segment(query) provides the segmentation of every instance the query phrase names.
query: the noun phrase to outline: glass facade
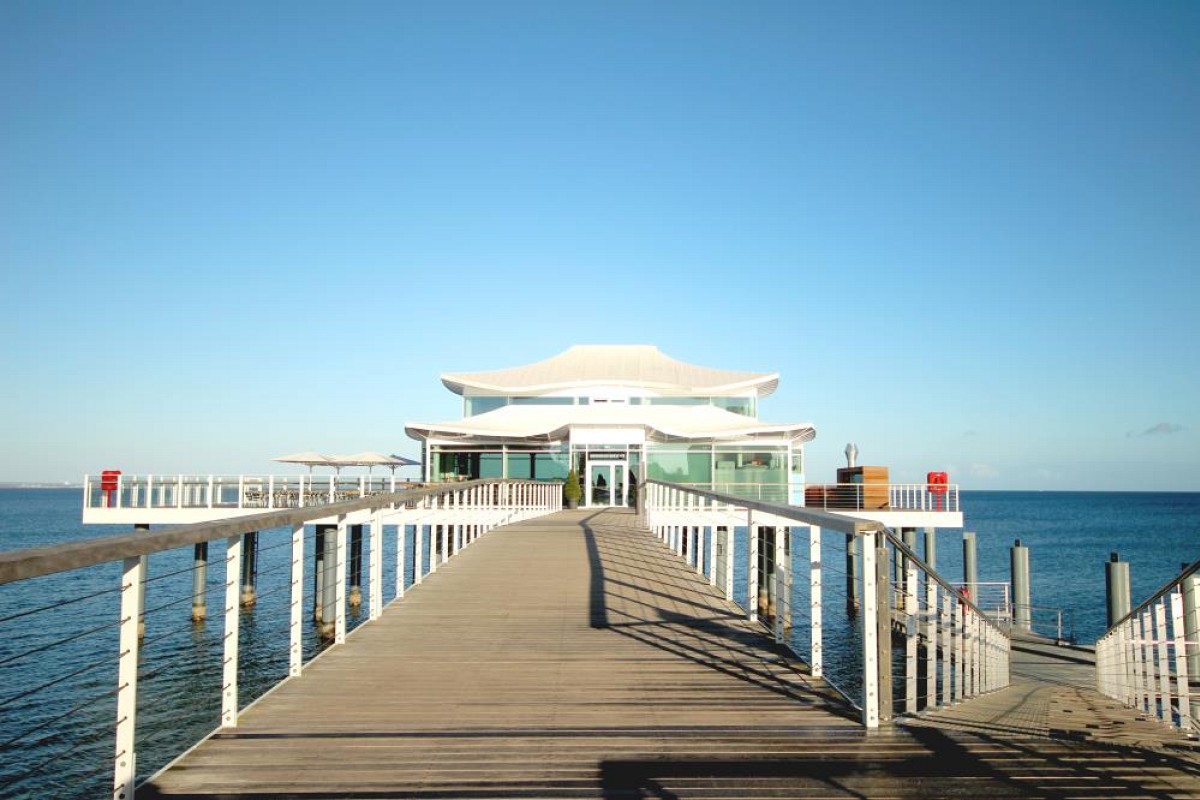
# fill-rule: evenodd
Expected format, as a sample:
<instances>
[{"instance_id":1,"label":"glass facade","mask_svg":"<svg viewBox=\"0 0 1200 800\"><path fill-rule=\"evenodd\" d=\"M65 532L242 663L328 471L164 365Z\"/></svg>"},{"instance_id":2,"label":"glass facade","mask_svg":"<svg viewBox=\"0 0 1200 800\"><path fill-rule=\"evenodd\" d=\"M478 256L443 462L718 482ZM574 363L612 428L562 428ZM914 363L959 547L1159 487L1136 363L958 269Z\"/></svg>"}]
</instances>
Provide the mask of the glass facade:
<instances>
[{"instance_id":1,"label":"glass facade","mask_svg":"<svg viewBox=\"0 0 1200 800\"><path fill-rule=\"evenodd\" d=\"M552 481L565 480L569 467L569 457L565 446L537 447L533 448L499 445L475 448L433 445L431 481L454 481L484 478L508 478Z\"/></svg>"},{"instance_id":2,"label":"glass facade","mask_svg":"<svg viewBox=\"0 0 1200 800\"><path fill-rule=\"evenodd\" d=\"M489 447L432 446L431 479L435 481L458 481L482 478L502 478L551 481L564 481L572 464L581 476L587 473L589 464L625 462L631 475L637 477L644 455L647 478L707 488L723 493L773 499L786 498L789 479L803 476L802 444L717 444L651 443L646 445L586 445L568 449L566 445L547 446L496 445Z\"/></svg>"},{"instance_id":3,"label":"glass facade","mask_svg":"<svg viewBox=\"0 0 1200 800\"><path fill-rule=\"evenodd\" d=\"M592 402L626 402L631 405L657 405L686 406L709 405L752 418L757 414L756 397L702 397L680 396L652 397L634 397L614 399L598 399L594 401L588 397L516 396L496 396L468 395L463 398L464 416L469 417L493 411L508 405L543 405L547 406L586 405Z\"/></svg>"},{"instance_id":4,"label":"glass facade","mask_svg":"<svg viewBox=\"0 0 1200 800\"><path fill-rule=\"evenodd\" d=\"M671 445L650 445L647 454L647 477L651 479L691 484L710 484L712 480L712 445L675 446Z\"/></svg>"}]
</instances>

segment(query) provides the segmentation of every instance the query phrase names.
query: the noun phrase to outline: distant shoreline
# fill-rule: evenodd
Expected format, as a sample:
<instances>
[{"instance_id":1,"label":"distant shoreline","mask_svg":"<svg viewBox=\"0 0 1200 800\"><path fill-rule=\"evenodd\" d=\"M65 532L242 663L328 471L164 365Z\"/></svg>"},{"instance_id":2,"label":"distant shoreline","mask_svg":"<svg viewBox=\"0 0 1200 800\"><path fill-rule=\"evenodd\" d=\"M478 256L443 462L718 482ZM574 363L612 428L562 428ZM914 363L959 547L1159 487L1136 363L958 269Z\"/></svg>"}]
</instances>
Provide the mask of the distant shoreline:
<instances>
[{"instance_id":1,"label":"distant shoreline","mask_svg":"<svg viewBox=\"0 0 1200 800\"><path fill-rule=\"evenodd\" d=\"M82 484L62 483L38 482L10 483L0 482L0 490L9 489L83 489Z\"/></svg>"}]
</instances>

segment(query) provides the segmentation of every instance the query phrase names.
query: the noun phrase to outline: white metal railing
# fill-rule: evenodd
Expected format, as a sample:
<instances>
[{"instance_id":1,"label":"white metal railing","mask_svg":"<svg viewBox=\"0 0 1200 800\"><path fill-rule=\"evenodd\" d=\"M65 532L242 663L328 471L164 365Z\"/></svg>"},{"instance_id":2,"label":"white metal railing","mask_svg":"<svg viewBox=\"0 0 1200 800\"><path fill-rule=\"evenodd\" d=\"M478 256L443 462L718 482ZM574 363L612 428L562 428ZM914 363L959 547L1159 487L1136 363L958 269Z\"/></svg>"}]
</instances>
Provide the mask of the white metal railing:
<instances>
[{"instance_id":1,"label":"white metal railing","mask_svg":"<svg viewBox=\"0 0 1200 800\"><path fill-rule=\"evenodd\" d=\"M108 479L101 475L84 475L84 506L88 509L275 509L300 508L424 486L391 476L352 475L120 475ZM686 485L694 489L783 504L803 502L806 508L825 511L961 511L958 485L939 486L924 484L791 484L779 482L712 482Z\"/></svg>"},{"instance_id":2,"label":"white metal railing","mask_svg":"<svg viewBox=\"0 0 1200 800\"><path fill-rule=\"evenodd\" d=\"M957 512L961 510L958 484L935 485L927 484L883 484L839 483L835 484L807 484L804 488L804 505L809 508L834 511L861 510L917 511L936 511Z\"/></svg>"},{"instance_id":3,"label":"white metal railing","mask_svg":"<svg viewBox=\"0 0 1200 800\"><path fill-rule=\"evenodd\" d=\"M988 617L997 622L1007 624L1011 622L1013 612L1011 598L1011 584L1006 581L964 583L959 586L966 594Z\"/></svg>"},{"instance_id":4,"label":"white metal railing","mask_svg":"<svg viewBox=\"0 0 1200 800\"><path fill-rule=\"evenodd\" d=\"M1182 730L1193 732L1200 730L1200 636L1200 560L1186 568L1144 602L1112 626L1096 641L1097 688L1101 693Z\"/></svg>"},{"instance_id":5,"label":"white metal railing","mask_svg":"<svg viewBox=\"0 0 1200 800\"><path fill-rule=\"evenodd\" d=\"M347 608L359 588L372 621L383 611L385 595L394 603L450 558L496 526L551 513L561 508L561 484L525 481L480 481L362 497L311 508L285 509L176 528L0 553L1 662L7 679L0 696L0 713L6 721L0 775L5 797L92 797L104 794L102 772L112 775L112 798L132 798L138 777L147 775L145 759L139 770L140 716L154 717L139 686L165 670L180 672L187 694L205 693L193 683L199 671L194 659L203 659L219 699L209 725L235 727L246 696L239 688L241 610L246 603L247 568L265 553L276 552L278 615L256 615L251 647L266 640L266 621L277 620L280 636L288 642L284 681L304 669L305 637L315 635L302 622L306 596L312 604L315 628L330 647L342 644L348 632ZM222 635L205 646L175 648L165 657L159 649L177 635L190 642L204 623L208 589L214 590ZM107 763L93 764L74 790L63 783L67 758L83 751L103 759L94 744L108 736ZM148 476L122 488L140 487L139 501L150 502L160 483ZM209 542L224 544L211 563L221 572L217 584L207 582ZM384 586L384 559L395 572L395 585ZM167 718L156 734L174 734L173 719ZM383 525L396 526L396 538L385 542ZM106 725L99 713L112 701L116 703ZM206 499L219 497L215 478ZM305 522L335 520L307 530ZM169 563L162 575L150 565ZM178 741L178 753L193 744ZM164 585L173 594L159 598ZM111 616L120 623L100 623Z\"/></svg>"},{"instance_id":6,"label":"white metal railing","mask_svg":"<svg viewBox=\"0 0 1200 800\"><path fill-rule=\"evenodd\" d=\"M84 480L84 508L91 509L291 509L349 500L373 494L421 488L428 484L414 483L392 476L284 475L122 475L109 478L99 475L85 475Z\"/></svg>"},{"instance_id":7,"label":"white metal railing","mask_svg":"<svg viewBox=\"0 0 1200 800\"><path fill-rule=\"evenodd\" d=\"M854 483L832 484L791 484L783 482L736 482L717 481L713 482L679 484L693 489L776 503L801 505L816 510L841 512L861 510L874 511L888 511L961 512L959 488L957 484L938 485L922 484L868 484Z\"/></svg>"},{"instance_id":8,"label":"white metal railing","mask_svg":"<svg viewBox=\"0 0 1200 800\"><path fill-rule=\"evenodd\" d=\"M1011 583L1006 581L963 583L959 588L993 621L1008 631L1021 630L1061 642L1075 642L1075 636L1073 610L1041 605L1020 605L1020 609L1026 609L1028 613L1021 622L1016 612L1018 606L1012 600Z\"/></svg>"},{"instance_id":9,"label":"white metal railing","mask_svg":"<svg viewBox=\"0 0 1200 800\"><path fill-rule=\"evenodd\" d=\"M652 480L642 487L645 524L655 536L743 609L751 621L767 622L777 641L806 657L814 676L824 677L863 712L863 724L872 729L897 713L911 714L957 702L1009 685L1010 639L957 585L944 579L884 525L852 516L710 492L692 487ZM840 626L842 643L857 638L853 659L827 660L826 636L838 620L827 611L839 575L845 581L841 590L851 622ZM893 639L904 643L903 658L892 658ZM831 540L826 531L845 534ZM835 566L841 556L846 569Z\"/></svg>"}]
</instances>

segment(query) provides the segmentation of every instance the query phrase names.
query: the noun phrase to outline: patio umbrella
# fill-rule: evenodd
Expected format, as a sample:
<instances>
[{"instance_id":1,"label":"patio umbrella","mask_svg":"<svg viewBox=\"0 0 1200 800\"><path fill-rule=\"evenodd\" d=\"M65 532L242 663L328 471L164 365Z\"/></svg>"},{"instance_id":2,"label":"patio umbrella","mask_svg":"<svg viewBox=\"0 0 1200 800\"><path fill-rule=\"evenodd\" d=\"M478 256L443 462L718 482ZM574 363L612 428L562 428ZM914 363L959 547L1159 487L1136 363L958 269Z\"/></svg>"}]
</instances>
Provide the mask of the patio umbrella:
<instances>
[{"instance_id":1,"label":"patio umbrella","mask_svg":"<svg viewBox=\"0 0 1200 800\"><path fill-rule=\"evenodd\" d=\"M314 466L320 465L327 466L331 466L335 463L329 456L313 451L305 451L272 459L277 462L288 463L293 463L308 466L310 475Z\"/></svg>"},{"instance_id":2,"label":"patio umbrella","mask_svg":"<svg viewBox=\"0 0 1200 800\"><path fill-rule=\"evenodd\" d=\"M395 454L391 454L390 458L394 459L394 463L391 467L394 476L395 467L408 466L422 466L423 462Z\"/></svg>"},{"instance_id":3,"label":"patio umbrella","mask_svg":"<svg viewBox=\"0 0 1200 800\"><path fill-rule=\"evenodd\" d=\"M373 466L379 465L388 466L394 471L395 467L401 465L395 457L372 451L364 451L354 454L334 457L332 460L335 466L368 466L369 475L373 470Z\"/></svg>"}]
</instances>

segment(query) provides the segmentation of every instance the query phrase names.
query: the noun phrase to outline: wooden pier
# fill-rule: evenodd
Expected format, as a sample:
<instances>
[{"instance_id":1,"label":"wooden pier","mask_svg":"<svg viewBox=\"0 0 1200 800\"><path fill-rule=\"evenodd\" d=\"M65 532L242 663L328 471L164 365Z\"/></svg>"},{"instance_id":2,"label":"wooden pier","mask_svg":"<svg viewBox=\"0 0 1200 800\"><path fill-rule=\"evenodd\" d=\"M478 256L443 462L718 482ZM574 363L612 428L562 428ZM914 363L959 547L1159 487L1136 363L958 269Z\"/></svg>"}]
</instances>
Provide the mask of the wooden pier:
<instances>
[{"instance_id":1,"label":"wooden pier","mask_svg":"<svg viewBox=\"0 0 1200 800\"><path fill-rule=\"evenodd\" d=\"M920 720L868 732L842 697L785 652L635 523L629 511L570 511L498 529L449 562L380 618L241 714L238 728L221 730L138 790L138 797L231 798L416 798L1003 797L1200 797L1200 762L1164 728L1158 740L1055 735L1054 725L1012 724L1023 707L1039 719L1068 716L1074 710L1055 705L1075 691L1084 705L1092 699L1083 688L1038 694L1040 682L1053 684L1055 671Z\"/></svg>"}]
</instances>

